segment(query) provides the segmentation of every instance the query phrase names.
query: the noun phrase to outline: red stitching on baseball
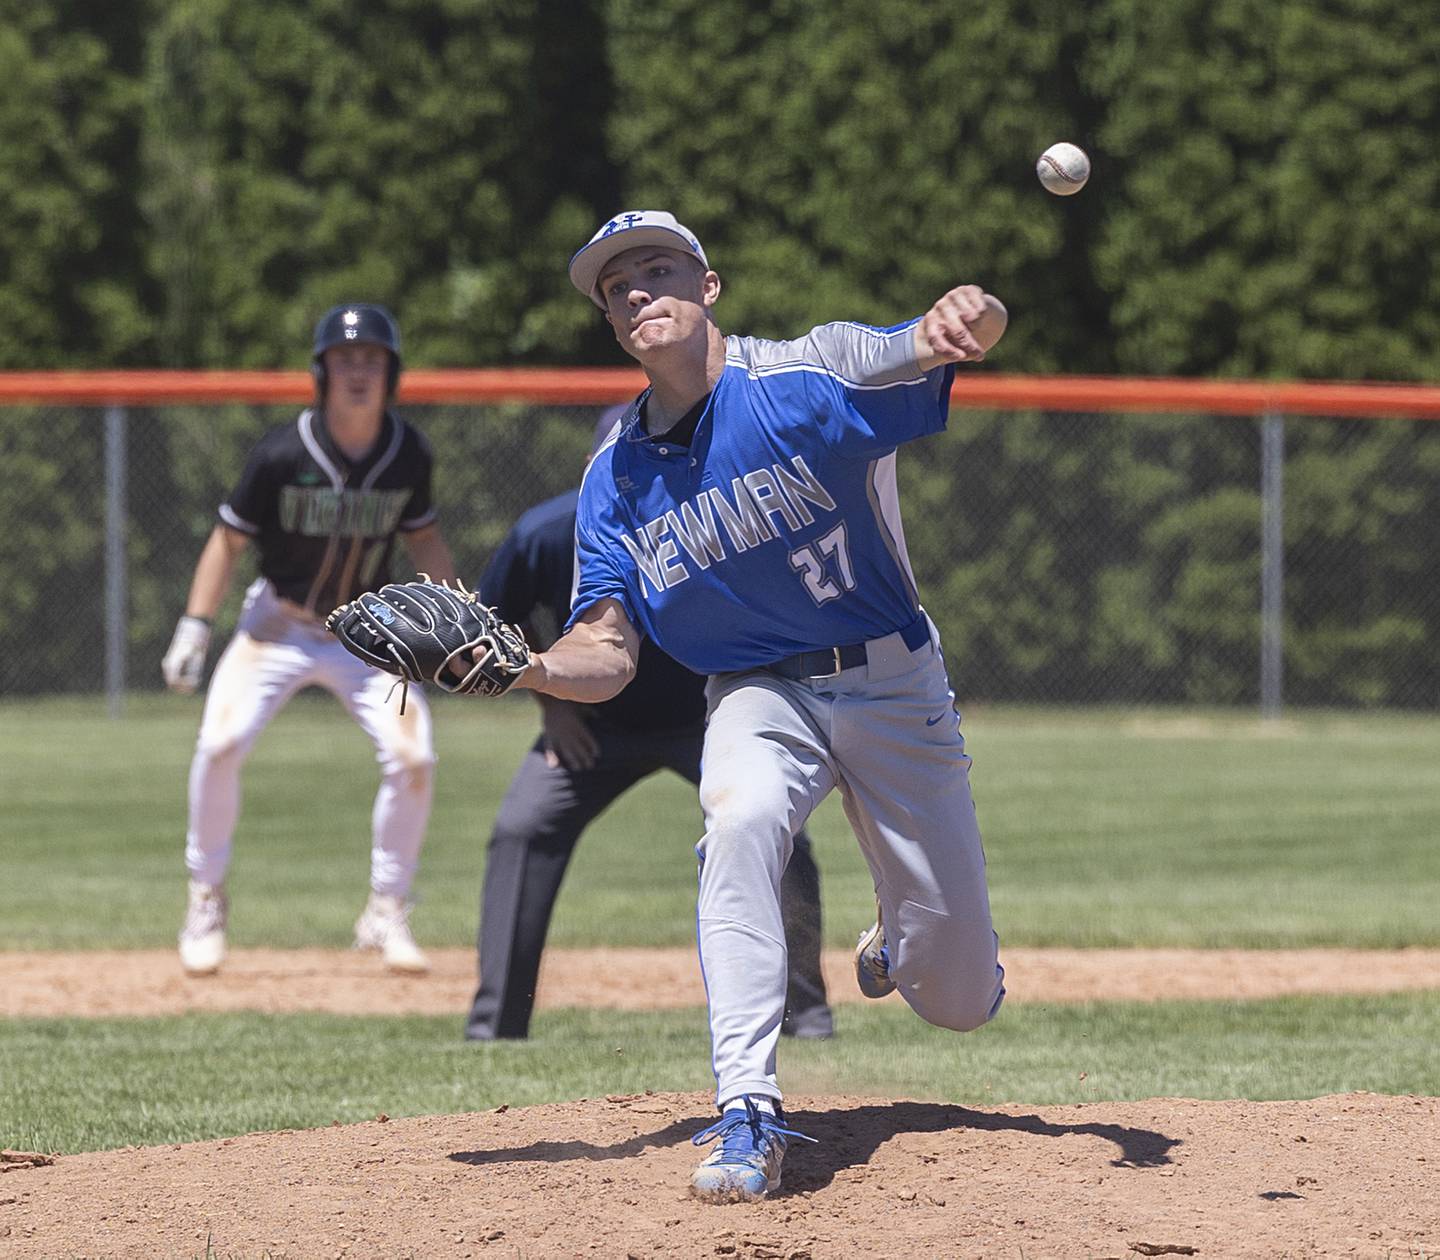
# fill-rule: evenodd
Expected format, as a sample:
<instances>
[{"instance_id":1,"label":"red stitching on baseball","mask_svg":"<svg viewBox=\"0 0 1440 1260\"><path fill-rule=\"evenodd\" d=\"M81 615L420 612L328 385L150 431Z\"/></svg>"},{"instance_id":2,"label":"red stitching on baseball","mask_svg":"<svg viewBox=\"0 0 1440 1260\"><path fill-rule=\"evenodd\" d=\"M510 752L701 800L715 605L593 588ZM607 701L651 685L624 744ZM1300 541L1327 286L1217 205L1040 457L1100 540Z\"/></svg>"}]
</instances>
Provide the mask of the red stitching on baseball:
<instances>
[{"instance_id":1,"label":"red stitching on baseball","mask_svg":"<svg viewBox=\"0 0 1440 1260\"><path fill-rule=\"evenodd\" d=\"M1071 176L1054 158L1047 154L1042 154L1041 160L1045 163L1066 182L1077 183L1084 183L1084 176Z\"/></svg>"}]
</instances>

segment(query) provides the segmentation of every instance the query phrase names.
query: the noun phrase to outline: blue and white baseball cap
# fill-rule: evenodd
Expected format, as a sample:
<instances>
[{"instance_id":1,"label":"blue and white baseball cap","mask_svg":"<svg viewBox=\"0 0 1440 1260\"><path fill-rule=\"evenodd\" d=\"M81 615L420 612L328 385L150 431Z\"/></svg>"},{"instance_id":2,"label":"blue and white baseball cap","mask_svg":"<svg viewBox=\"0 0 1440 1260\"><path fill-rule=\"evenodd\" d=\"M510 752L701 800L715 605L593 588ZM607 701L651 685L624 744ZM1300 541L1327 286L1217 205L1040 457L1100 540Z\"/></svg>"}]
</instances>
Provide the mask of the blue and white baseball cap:
<instances>
[{"instance_id":1,"label":"blue and white baseball cap","mask_svg":"<svg viewBox=\"0 0 1440 1260\"><path fill-rule=\"evenodd\" d=\"M669 212L653 210L624 211L605 223L573 257L569 265L569 276L575 287L603 310L605 305L596 292L599 274L608 262L623 251L646 245L659 246L692 256L708 271L709 265L698 239Z\"/></svg>"}]
</instances>

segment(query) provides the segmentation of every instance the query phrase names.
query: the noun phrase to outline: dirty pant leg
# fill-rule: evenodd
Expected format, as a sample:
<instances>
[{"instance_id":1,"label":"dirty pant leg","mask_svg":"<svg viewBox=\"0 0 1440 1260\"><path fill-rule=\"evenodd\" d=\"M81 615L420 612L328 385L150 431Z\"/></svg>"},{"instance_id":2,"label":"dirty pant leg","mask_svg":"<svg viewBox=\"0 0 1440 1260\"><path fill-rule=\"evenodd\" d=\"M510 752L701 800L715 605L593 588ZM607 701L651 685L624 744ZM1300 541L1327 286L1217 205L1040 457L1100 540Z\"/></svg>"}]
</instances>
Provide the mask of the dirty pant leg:
<instances>
[{"instance_id":1,"label":"dirty pant leg","mask_svg":"<svg viewBox=\"0 0 1440 1260\"><path fill-rule=\"evenodd\" d=\"M702 971L706 987L712 1039L712 1062L719 1105L744 1094L781 1098L776 1076L776 1050L785 1008L788 964L780 892L782 873L791 855L793 836L835 783L815 730L782 690L767 675L750 674L712 678L701 780L701 800L706 830L699 845L700 877L697 924Z\"/></svg>"},{"instance_id":2,"label":"dirty pant leg","mask_svg":"<svg viewBox=\"0 0 1440 1260\"><path fill-rule=\"evenodd\" d=\"M322 682L334 692L372 741L382 776L372 809L371 888L377 894L407 898L415 875L432 805L435 763L431 716L421 688L411 686L405 699L405 713L400 712L400 693L392 676L367 667L335 643L324 650Z\"/></svg>"},{"instance_id":3,"label":"dirty pant leg","mask_svg":"<svg viewBox=\"0 0 1440 1260\"><path fill-rule=\"evenodd\" d=\"M828 1010L828 998L821 965L822 925L819 870L813 854L813 843L807 831L801 827L793 837L792 852L781 879L782 923L788 958L786 1017L791 1018ZM668 739L668 765L698 788L701 772L702 725L691 735L688 728Z\"/></svg>"},{"instance_id":4,"label":"dirty pant leg","mask_svg":"<svg viewBox=\"0 0 1440 1260\"><path fill-rule=\"evenodd\" d=\"M313 679L314 661L305 651L290 643L258 641L242 630L237 632L218 660L209 685L188 782L188 818L184 860L191 880L213 886L224 883L232 855L232 843L240 806L240 771L257 737L294 694Z\"/></svg>"}]
</instances>

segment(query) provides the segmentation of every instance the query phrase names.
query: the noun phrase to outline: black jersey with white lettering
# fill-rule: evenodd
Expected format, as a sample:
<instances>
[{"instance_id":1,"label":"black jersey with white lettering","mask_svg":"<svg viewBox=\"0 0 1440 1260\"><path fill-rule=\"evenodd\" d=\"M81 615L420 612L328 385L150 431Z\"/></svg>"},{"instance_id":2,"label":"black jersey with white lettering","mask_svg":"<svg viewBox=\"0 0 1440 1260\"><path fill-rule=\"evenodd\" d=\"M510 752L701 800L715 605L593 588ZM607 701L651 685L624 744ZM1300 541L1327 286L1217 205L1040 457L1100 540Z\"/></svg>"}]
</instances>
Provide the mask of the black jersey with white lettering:
<instances>
[{"instance_id":1,"label":"black jersey with white lettering","mask_svg":"<svg viewBox=\"0 0 1440 1260\"><path fill-rule=\"evenodd\" d=\"M375 589L389 580L389 561L396 533L421 529L437 519L431 496L432 453L422 433L390 411L385 414L376 443L360 460L352 462L335 444L319 412L306 408L295 421L268 431L256 445L232 494L218 509L221 522L250 536L258 545L260 574L271 581L280 595L322 616L364 591Z\"/></svg>"}]
</instances>

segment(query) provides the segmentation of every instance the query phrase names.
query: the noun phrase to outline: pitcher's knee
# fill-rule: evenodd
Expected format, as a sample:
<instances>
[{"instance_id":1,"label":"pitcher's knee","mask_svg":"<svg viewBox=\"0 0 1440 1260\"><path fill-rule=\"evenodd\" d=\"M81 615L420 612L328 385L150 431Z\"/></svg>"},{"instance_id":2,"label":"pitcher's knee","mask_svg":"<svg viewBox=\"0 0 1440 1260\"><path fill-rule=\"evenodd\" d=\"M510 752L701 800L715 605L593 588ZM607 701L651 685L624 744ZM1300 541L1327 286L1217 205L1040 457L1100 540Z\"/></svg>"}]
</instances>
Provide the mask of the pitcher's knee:
<instances>
[{"instance_id":1,"label":"pitcher's knee","mask_svg":"<svg viewBox=\"0 0 1440 1260\"><path fill-rule=\"evenodd\" d=\"M929 982L907 984L902 981L897 986L903 998L920 1017L932 1025L959 1032L973 1031L991 1020L998 1012L1004 997L1004 988L999 975L992 971L989 976L979 975L969 984L952 984Z\"/></svg>"}]
</instances>

